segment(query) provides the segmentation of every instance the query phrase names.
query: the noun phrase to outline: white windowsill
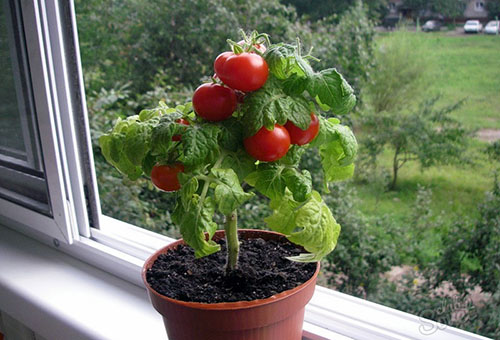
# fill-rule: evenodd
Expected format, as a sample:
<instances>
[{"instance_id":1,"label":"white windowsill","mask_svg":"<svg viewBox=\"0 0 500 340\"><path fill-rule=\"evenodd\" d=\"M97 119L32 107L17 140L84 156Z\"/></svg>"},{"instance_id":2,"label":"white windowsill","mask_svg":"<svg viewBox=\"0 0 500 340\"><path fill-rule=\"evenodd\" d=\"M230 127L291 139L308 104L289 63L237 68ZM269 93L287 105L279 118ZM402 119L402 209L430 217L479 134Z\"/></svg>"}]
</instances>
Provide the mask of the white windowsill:
<instances>
[{"instance_id":1,"label":"white windowsill","mask_svg":"<svg viewBox=\"0 0 500 340\"><path fill-rule=\"evenodd\" d=\"M43 337L51 340L66 339L78 340L101 339L119 340L156 339L167 339L161 317L151 306L144 289L78 260L0 225L0 309L12 316ZM487 339L482 337L453 328L436 325L436 331L429 335L421 333L421 327L425 326L429 329L430 321L423 323L418 317L323 288L318 287L310 304L306 308L305 332L319 335L310 339L336 339L340 340L355 339L377 340L382 339L441 339Z\"/></svg>"}]
</instances>

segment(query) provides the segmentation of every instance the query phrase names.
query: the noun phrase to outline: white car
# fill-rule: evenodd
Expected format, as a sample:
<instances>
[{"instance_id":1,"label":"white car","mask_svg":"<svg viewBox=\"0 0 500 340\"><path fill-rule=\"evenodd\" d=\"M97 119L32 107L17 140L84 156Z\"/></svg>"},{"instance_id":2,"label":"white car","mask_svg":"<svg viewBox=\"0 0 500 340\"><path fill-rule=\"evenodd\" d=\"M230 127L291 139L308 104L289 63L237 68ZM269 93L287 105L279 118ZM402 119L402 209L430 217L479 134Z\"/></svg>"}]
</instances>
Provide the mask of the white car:
<instances>
[{"instance_id":1,"label":"white car","mask_svg":"<svg viewBox=\"0 0 500 340\"><path fill-rule=\"evenodd\" d=\"M482 31L483 27L479 20L467 20L464 26L464 32L467 33L479 33Z\"/></svg>"},{"instance_id":2,"label":"white car","mask_svg":"<svg viewBox=\"0 0 500 340\"><path fill-rule=\"evenodd\" d=\"M492 21L488 22L484 29L484 33L489 34L496 34L500 33L500 21L496 20L498 21Z\"/></svg>"}]
</instances>

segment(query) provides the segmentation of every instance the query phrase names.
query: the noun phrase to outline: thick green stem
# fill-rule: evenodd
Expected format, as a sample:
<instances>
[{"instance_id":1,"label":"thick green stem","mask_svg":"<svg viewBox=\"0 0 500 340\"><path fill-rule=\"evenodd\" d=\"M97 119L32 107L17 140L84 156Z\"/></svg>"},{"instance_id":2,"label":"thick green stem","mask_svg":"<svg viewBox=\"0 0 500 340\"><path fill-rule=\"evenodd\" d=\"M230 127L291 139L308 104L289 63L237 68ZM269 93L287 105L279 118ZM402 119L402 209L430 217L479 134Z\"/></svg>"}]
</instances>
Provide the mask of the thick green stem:
<instances>
[{"instance_id":1,"label":"thick green stem","mask_svg":"<svg viewBox=\"0 0 500 340\"><path fill-rule=\"evenodd\" d=\"M227 245L227 255L226 272L229 272L233 270L237 267L238 256L239 252L239 243L237 229L237 215L236 210L230 214L226 216L225 230L225 234Z\"/></svg>"}]
</instances>

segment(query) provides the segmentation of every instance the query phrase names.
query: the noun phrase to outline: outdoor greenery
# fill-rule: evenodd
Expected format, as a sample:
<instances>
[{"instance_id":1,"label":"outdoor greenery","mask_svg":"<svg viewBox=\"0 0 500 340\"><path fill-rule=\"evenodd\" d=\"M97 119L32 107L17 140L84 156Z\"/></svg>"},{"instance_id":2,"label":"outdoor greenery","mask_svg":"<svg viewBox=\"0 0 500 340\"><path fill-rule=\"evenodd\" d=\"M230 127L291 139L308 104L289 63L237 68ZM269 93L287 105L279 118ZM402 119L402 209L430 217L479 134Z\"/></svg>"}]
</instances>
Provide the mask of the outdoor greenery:
<instances>
[{"instance_id":1,"label":"outdoor greenery","mask_svg":"<svg viewBox=\"0 0 500 340\"><path fill-rule=\"evenodd\" d=\"M180 234L170 217L175 196L158 192L146 178L132 184L105 163L96 141L118 117L126 117L156 105L160 99L172 106L190 101L189 94L204 75L212 73L212 61L219 52L228 48L225 39L230 36L237 40L238 27L269 32L272 41L293 41L298 34L305 52L311 45L320 60L312 63L315 69L334 64L353 86L359 98L355 114L348 117L364 149L360 150L355 179L347 183L330 185L322 196L343 228L336 249L324 260L322 282L336 289L487 336L499 338L500 279L499 238L500 192L494 173L500 166L500 145L474 138L479 129L500 129L500 57L500 46L497 36L458 36L447 33L396 32L375 34L376 15L371 4L367 9L360 2L332 1L338 7L326 6L320 12L300 1L255 1L251 3L237 0L175 1L114 0L110 2L76 0L76 7L99 190L104 213L152 230L176 237ZM271 214L266 197L257 195L242 205L238 215L241 225L263 229L262 219ZM309 150L301 165L310 170L314 187L323 187L321 168L312 166L319 155ZM398 168L396 190L387 190L393 180L394 159L399 166L407 154L405 165ZM479 303L471 297L470 288L480 290ZM404 270L403 276L391 275L393 268ZM463 318L456 318L457 312L465 313Z\"/></svg>"}]
</instances>

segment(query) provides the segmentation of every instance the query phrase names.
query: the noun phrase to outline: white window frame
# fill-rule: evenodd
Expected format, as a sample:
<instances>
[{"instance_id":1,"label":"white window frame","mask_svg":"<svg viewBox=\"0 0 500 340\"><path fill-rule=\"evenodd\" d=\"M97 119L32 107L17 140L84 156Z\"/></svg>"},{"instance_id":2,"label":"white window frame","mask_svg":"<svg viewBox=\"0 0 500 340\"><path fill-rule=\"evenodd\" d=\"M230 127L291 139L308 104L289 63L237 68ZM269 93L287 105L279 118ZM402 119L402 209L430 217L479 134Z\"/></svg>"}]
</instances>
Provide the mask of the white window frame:
<instances>
[{"instance_id":1,"label":"white window frame","mask_svg":"<svg viewBox=\"0 0 500 340\"><path fill-rule=\"evenodd\" d=\"M101 214L93 162L88 119L86 115L86 106L73 0L20 0L24 20L29 56L42 148L51 204L55 216L51 218L0 198L0 223L62 252L60 266L64 269L64 252L83 261L81 272L101 269L136 286L143 287L140 272L145 259L157 249L173 241L173 239L145 230ZM305 327L312 338L327 339L338 327L348 329L348 335L358 339L429 339L404 330L399 322L403 320L409 325L418 324L420 318L317 286L317 292L312 302L307 307ZM38 301L22 300L24 310L34 303L39 310L43 306L47 309L54 308L50 299L43 299L44 291L40 292ZM480 339L481 337L461 331L455 332L450 326L446 334L462 334L448 339ZM71 287L49 279L48 283L38 288L53 287L70 294ZM0 286L10 287L15 284L13 275L2 276L0 271ZM69 311L62 319L68 322L78 323L75 317L79 312ZM88 289L99 289L99 284L90 281ZM84 126L84 133L77 129L76 116L79 124ZM338 310L335 306L341 302L345 309ZM87 187L89 198L84 195ZM0 290L0 297L7 292ZM91 205L90 214L86 207ZM360 316L359 310L366 314ZM49 250L48 256L54 256Z\"/></svg>"}]
</instances>

